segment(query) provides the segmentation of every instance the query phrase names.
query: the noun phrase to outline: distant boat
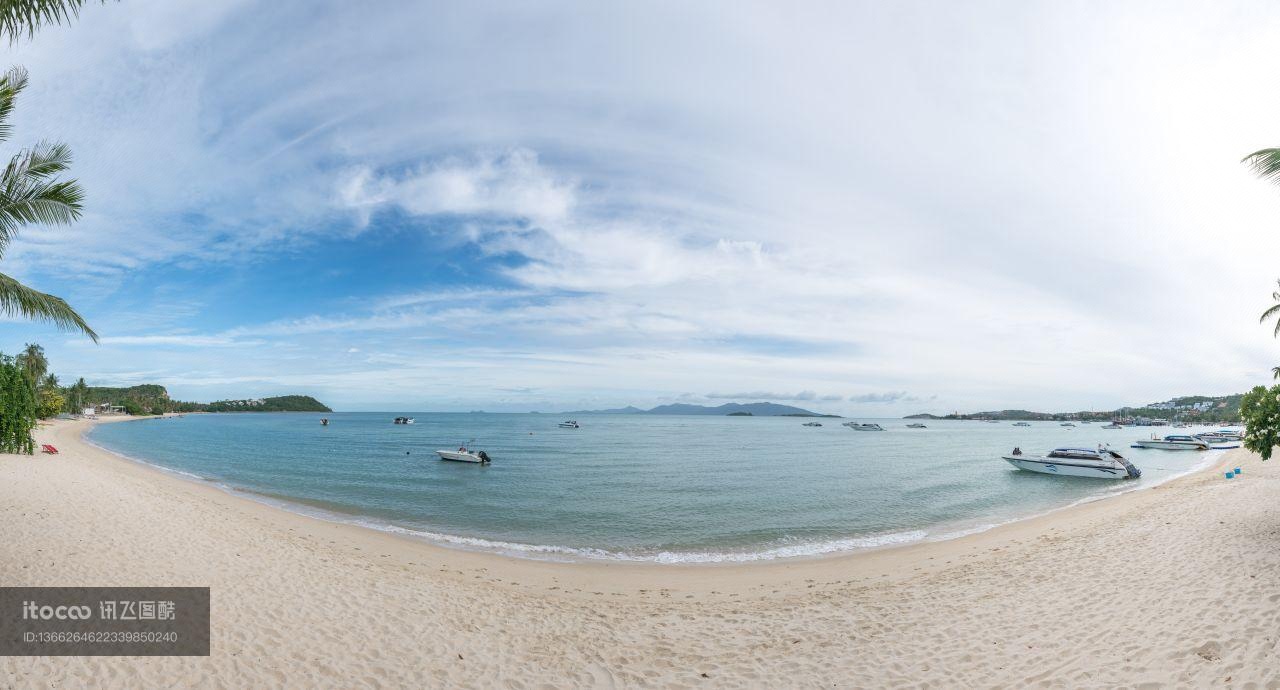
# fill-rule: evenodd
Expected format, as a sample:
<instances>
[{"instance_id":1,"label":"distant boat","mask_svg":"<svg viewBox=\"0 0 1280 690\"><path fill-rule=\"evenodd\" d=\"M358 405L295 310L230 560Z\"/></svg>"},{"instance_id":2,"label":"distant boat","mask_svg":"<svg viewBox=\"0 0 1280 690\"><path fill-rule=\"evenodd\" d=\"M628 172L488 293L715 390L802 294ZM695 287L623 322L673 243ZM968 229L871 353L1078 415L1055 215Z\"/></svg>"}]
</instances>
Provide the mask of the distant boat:
<instances>
[{"instance_id":1,"label":"distant boat","mask_svg":"<svg viewBox=\"0 0 1280 690\"><path fill-rule=\"evenodd\" d=\"M1067 422L1065 422L1060 424L1060 426L1065 427L1074 427L1077 426L1073 423Z\"/></svg>"},{"instance_id":2,"label":"distant boat","mask_svg":"<svg viewBox=\"0 0 1280 690\"><path fill-rule=\"evenodd\" d=\"M1125 427L1113 421L1109 424L1105 425L1100 428L1107 429L1121 429Z\"/></svg>"},{"instance_id":3,"label":"distant boat","mask_svg":"<svg viewBox=\"0 0 1280 690\"><path fill-rule=\"evenodd\" d=\"M482 464L486 464L491 462L490 458L484 450L478 451L469 450L465 444L456 451L446 450L438 450L436 451L442 460L446 460Z\"/></svg>"},{"instance_id":4,"label":"distant boat","mask_svg":"<svg viewBox=\"0 0 1280 690\"><path fill-rule=\"evenodd\" d=\"M1002 458L1019 469L1046 474L1065 476L1115 479L1138 478L1142 472L1119 454L1101 446L1097 450L1073 448L1059 448L1052 451L1046 456L1034 456L1024 455L1017 449L1011 454Z\"/></svg>"},{"instance_id":5,"label":"distant boat","mask_svg":"<svg viewBox=\"0 0 1280 690\"><path fill-rule=\"evenodd\" d=\"M329 418L323 418L319 421L321 421L322 426L328 426L329 422Z\"/></svg>"},{"instance_id":6,"label":"distant boat","mask_svg":"<svg viewBox=\"0 0 1280 690\"><path fill-rule=\"evenodd\" d=\"M802 426L811 427L819 427L823 426L821 423L817 422L807 422L802 425Z\"/></svg>"},{"instance_id":7,"label":"distant boat","mask_svg":"<svg viewBox=\"0 0 1280 690\"><path fill-rule=\"evenodd\" d=\"M1031 424L1025 421L1021 421L1013 423L1013 426L1024 427L1029 427L1032 425Z\"/></svg>"},{"instance_id":8,"label":"distant boat","mask_svg":"<svg viewBox=\"0 0 1280 690\"><path fill-rule=\"evenodd\" d=\"M905 425L907 428L924 429L928 427L924 424L920 423L913 423Z\"/></svg>"},{"instance_id":9,"label":"distant boat","mask_svg":"<svg viewBox=\"0 0 1280 690\"><path fill-rule=\"evenodd\" d=\"M568 420L559 423L558 426L560 428L571 428L575 429L580 428L579 422L572 420Z\"/></svg>"},{"instance_id":10,"label":"distant boat","mask_svg":"<svg viewBox=\"0 0 1280 690\"><path fill-rule=\"evenodd\" d=\"M1134 442L1132 445L1139 448L1173 450L1206 450L1210 449L1208 441L1188 435L1170 435L1159 439L1153 434L1151 439Z\"/></svg>"},{"instance_id":11,"label":"distant boat","mask_svg":"<svg viewBox=\"0 0 1280 690\"><path fill-rule=\"evenodd\" d=\"M842 425L857 431L884 431L884 428L878 424L874 423L867 423L847 422Z\"/></svg>"},{"instance_id":12,"label":"distant boat","mask_svg":"<svg viewBox=\"0 0 1280 690\"><path fill-rule=\"evenodd\" d=\"M414 424L415 422L414 418L410 417L396 417L394 420L394 424Z\"/></svg>"}]
</instances>

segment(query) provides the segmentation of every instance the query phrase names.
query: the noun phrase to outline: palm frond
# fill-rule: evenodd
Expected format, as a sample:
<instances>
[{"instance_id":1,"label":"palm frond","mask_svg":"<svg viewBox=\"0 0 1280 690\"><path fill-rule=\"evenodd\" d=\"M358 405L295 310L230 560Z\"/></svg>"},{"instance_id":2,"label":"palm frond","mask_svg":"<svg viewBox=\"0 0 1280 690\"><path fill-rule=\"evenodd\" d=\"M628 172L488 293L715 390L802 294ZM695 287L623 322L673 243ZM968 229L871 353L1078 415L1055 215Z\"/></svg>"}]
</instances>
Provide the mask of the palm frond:
<instances>
[{"instance_id":1,"label":"palm frond","mask_svg":"<svg viewBox=\"0 0 1280 690\"><path fill-rule=\"evenodd\" d=\"M27 86L28 78L26 70L18 65L7 70L0 78L0 141L7 140L12 130L12 126L8 121L11 114L16 106L17 96Z\"/></svg>"},{"instance_id":2,"label":"palm frond","mask_svg":"<svg viewBox=\"0 0 1280 690\"><path fill-rule=\"evenodd\" d=\"M1263 179L1273 183L1280 184L1280 148L1269 148L1256 151L1244 157L1241 162L1250 165L1250 170Z\"/></svg>"},{"instance_id":3,"label":"palm frond","mask_svg":"<svg viewBox=\"0 0 1280 690\"><path fill-rule=\"evenodd\" d=\"M1270 318L1280 313L1280 302L1266 309L1261 316L1259 322L1264 323Z\"/></svg>"},{"instance_id":4,"label":"palm frond","mask_svg":"<svg viewBox=\"0 0 1280 690\"><path fill-rule=\"evenodd\" d=\"M0 255L1 257L22 226L35 223L50 224L68 224L79 218L83 207L84 193L77 180L57 180L51 178L69 167L71 159L70 149L64 145L43 142L32 149L15 155L0 173Z\"/></svg>"},{"instance_id":5,"label":"palm frond","mask_svg":"<svg viewBox=\"0 0 1280 690\"><path fill-rule=\"evenodd\" d=\"M85 4L85 0L0 0L0 37L7 37L11 44L24 37L31 38L38 29L45 25L68 23L78 16L81 7Z\"/></svg>"},{"instance_id":6,"label":"palm frond","mask_svg":"<svg viewBox=\"0 0 1280 690\"><path fill-rule=\"evenodd\" d=\"M19 316L31 320L51 323L64 330L80 332L89 336L95 343L99 340L96 332L92 330L80 315L59 297L42 293L26 286L6 275L0 273L0 313L10 316Z\"/></svg>"}]
</instances>

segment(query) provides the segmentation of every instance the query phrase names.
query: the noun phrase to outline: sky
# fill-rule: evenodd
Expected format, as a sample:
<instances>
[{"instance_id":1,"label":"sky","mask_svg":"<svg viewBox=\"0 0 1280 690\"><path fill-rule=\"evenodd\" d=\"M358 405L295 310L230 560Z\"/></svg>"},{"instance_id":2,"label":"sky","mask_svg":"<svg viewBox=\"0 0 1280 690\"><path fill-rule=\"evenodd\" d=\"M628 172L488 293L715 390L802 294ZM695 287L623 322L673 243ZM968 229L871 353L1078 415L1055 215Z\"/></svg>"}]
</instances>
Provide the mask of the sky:
<instances>
[{"instance_id":1,"label":"sky","mask_svg":"<svg viewBox=\"0 0 1280 690\"><path fill-rule=\"evenodd\" d=\"M1280 92L1273 87L1280 6L1259 2L487 3L125 0L86 8L72 26L48 27L4 56L29 70L8 152L44 139L68 142L87 198L85 215L74 227L29 228L0 261L0 271L71 301L102 336L100 344L35 323L0 322L0 351L42 343L58 376L97 385L165 384L174 398L194 401L310 393L336 409L525 411L773 400L823 412L869 417L1011 408L1042 410L1108 409L1193 394L1232 394L1269 381L1280 345L1258 321L1280 276L1280 189L1252 177L1240 157L1280 142Z\"/></svg>"}]
</instances>

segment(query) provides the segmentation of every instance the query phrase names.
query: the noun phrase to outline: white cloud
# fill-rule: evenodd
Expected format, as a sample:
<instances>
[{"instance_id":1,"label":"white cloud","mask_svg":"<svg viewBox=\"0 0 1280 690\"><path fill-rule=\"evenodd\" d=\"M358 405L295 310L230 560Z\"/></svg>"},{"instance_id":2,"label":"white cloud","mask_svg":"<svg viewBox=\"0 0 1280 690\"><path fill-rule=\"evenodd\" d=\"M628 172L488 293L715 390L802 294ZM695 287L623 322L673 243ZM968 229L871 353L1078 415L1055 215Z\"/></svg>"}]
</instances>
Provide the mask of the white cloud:
<instances>
[{"instance_id":1,"label":"white cloud","mask_svg":"<svg viewBox=\"0 0 1280 690\"><path fill-rule=\"evenodd\" d=\"M929 6L830 3L786 13L768 4L645 6L623 14L606 5L396 4L372 14L358 4L148 2L91 7L73 27L48 30L12 57L32 68L33 85L18 111L17 139L66 138L77 152L76 171L90 191L90 214L74 229L24 235L0 269L67 281L71 297L95 299L128 275L187 261L241 265L274 246L296 251L336 234L360 232L379 211L458 222L430 225L439 243L466 244L499 284L444 290L415 285L362 302L249 317L191 338L169 323L137 317L81 362L101 372L119 347L191 350L155 358L192 386L234 385L245 364L234 348L247 341L273 344L254 380L296 386L309 375L362 396L462 386L481 405L489 386L640 403L687 390L805 391L834 409L1106 407L1183 393L1235 392L1268 375L1275 347L1255 321L1275 278L1280 192L1250 178L1237 161L1241 154L1274 142L1280 96L1267 89L1275 8L1247 3L1227 16L1213 7ZM380 354L331 362L305 344ZM837 403L827 390L869 390Z\"/></svg>"}]
</instances>

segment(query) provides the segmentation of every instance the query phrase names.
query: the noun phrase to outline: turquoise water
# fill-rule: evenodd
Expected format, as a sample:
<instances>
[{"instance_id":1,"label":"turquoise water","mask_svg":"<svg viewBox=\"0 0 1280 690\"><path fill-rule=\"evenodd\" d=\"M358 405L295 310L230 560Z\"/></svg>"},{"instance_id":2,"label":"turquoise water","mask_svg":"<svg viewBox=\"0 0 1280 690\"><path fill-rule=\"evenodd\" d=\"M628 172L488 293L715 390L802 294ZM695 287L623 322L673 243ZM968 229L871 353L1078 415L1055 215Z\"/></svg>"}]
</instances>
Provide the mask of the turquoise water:
<instances>
[{"instance_id":1,"label":"turquoise water","mask_svg":"<svg viewBox=\"0 0 1280 690\"><path fill-rule=\"evenodd\" d=\"M1026 428L980 422L930 421L926 430L906 429L904 420L879 420L886 432L855 432L828 418L820 428L804 427L797 418L606 415L579 417L581 429L558 429L556 417L527 414L435 414L377 413L199 415L102 425L91 431L90 440L112 451L298 510L460 546L547 558L598 558L676 562L742 561L821 554L954 536L1084 500L1165 481L1208 460L1207 453L1128 449L1128 444L1151 433L1142 429L1105 430L1098 424L1067 428L1046 421ZM1108 441L1145 472L1138 482L1053 477L1015 470L999 457L1016 445L1031 454L1062 446L1088 447ZM488 466L439 461L433 451L472 439L494 459ZM399 414L413 414L416 425L391 424Z\"/></svg>"}]
</instances>

